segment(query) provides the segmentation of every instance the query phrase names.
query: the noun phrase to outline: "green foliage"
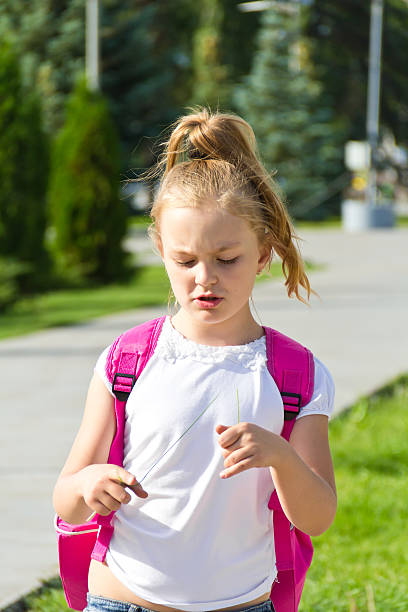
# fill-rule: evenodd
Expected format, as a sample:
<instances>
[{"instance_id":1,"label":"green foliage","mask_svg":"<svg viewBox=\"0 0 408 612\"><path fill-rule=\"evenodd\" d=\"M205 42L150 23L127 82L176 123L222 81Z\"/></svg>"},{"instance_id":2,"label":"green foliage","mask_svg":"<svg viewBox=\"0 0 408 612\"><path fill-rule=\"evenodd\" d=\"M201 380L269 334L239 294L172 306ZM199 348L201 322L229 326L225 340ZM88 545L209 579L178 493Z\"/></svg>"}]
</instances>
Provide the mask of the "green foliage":
<instances>
[{"instance_id":1,"label":"green foliage","mask_svg":"<svg viewBox=\"0 0 408 612\"><path fill-rule=\"evenodd\" d=\"M188 50L190 42L186 37L191 12L188 0L181 0L175 4L160 0L153 2L136 2L132 0L106 0L101 6L101 81L102 89L108 100L112 116L118 129L122 148L122 167L127 171L130 164L139 168L145 168L155 160L150 138L157 137L161 127L174 121L177 114L177 98L182 79L189 68Z\"/></svg>"},{"instance_id":2,"label":"green foliage","mask_svg":"<svg viewBox=\"0 0 408 612\"><path fill-rule=\"evenodd\" d=\"M66 98L72 90L79 72L84 72L85 26L85 0L32 0L28 3L24 0L13 0L13 2L0 2L0 38L7 36L21 58L22 76L24 85L37 90L43 103L46 132L53 133L59 129L63 123Z\"/></svg>"},{"instance_id":3,"label":"green foliage","mask_svg":"<svg viewBox=\"0 0 408 612\"><path fill-rule=\"evenodd\" d=\"M401 569L407 567L408 555L405 538L403 533L408 517L408 494L406 485L408 474L408 447L406 443L408 432L408 375L404 375L372 396L359 400L352 409L336 418L330 425L330 439L335 469L339 501L337 516L333 525L327 533L314 540L315 558L306 580L300 612L348 612L352 610L404 611L408 609L408 582L407 573ZM370 598L375 604L369 605Z\"/></svg>"},{"instance_id":4,"label":"green foliage","mask_svg":"<svg viewBox=\"0 0 408 612\"><path fill-rule=\"evenodd\" d=\"M307 42L300 36L300 18L272 10L263 13L258 39L258 48L251 73L245 80L244 85L237 88L236 103L241 113L252 125L257 136L261 153L268 168L277 171L277 179L288 199L289 206L300 218L305 200L311 200L325 190L327 181L339 175L342 170L343 149L341 145L343 134L341 127L334 122L329 101L322 96L320 84L313 75L309 59ZM328 213L327 207L317 210L320 217Z\"/></svg>"},{"instance_id":5,"label":"green foliage","mask_svg":"<svg viewBox=\"0 0 408 612\"><path fill-rule=\"evenodd\" d=\"M19 296L19 279L24 272L26 272L26 267L22 263L12 259L0 257L0 312L4 312L8 308L14 303L16 302Z\"/></svg>"},{"instance_id":6,"label":"green foliage","mask_svg":"<svg viewBox=\"0 0 408 612\"><path fill-rule=\"evenodd\" d=\"M222 33L220 40L220 50L222 63L227 67L230 83L233 87L244 75L248 74L251 68L253 56L256 50L256 38L262 13L260 12L242 12L239 8L240 0L223 0L222 4L223 10ZM231 90L229 105L233 107L232 91Z\"/></svg>"},{"instance_id":7,"label":"green foliage","mask_svg":"<svg viewBox=\"0 0 408 612\"><path fill-rule=\"evenodd\" d=\"M120 136L122 169L127 171L130 165L144 168L155 160L150 138L156 138L163 127L174 120L182 107L189 101L191 84L191 36L196 20L195 0L177 0L176 4L164 0L104 0L99 2L100 16L100 49L101 87ZM44 101L46 126L49 133L55 133L63 126L66 101L85 65L85 0L33 0L28 3L24 0L0 3L0 37L6 34L11 37L22 57L24 82L36 87Z\"/></svg>"},{"instance_id":8,"label":"green foliage","mask_svg":"<svg viewBox=\"0 0 408 612\"><path fill-rule=\"evenodd\" d=\"M90 92L82 80L77 86L69 102L66 123L56 140L53 156L49 195L50 212L55 234L53 248L59 268L66 273L74 271L81 277L98 281L104 281L122 277L126 271L125 254L121 245L126 232L126 210L119 198L119 158L117 136L105 103L100 94Z\"/></svg>"},{"instance_id":9,"label":"green foliage","mask_svg":"<svg viewBox=\"0 0 408 612\"><path fill-rule=\"evenodd\" d=\"M199 3L194 0L103 0L100 5L100 31L101 85L119 134L121 149L121 167L126 174L130 166L144 169L157 159L152 143L164 128L174 121L192 101L195 77L215 79L206 69L212 64L196 64L195 59L199 56L196 29L211 24L211 15L206 16L204 3ZM43 102L45 113L45 122L48 133L53 134L63 126L66 101L80 73L84 72L85 40L85 0L80 0L13 0L13 2L0 2L0 37L9 36L22 58L22 73L24 82L37 89ZM226 107L232 106L230 94L231 83L248 70L258 18L258 13L244 14L237 9L237 0L217 1L216 11L222 16L218 31L219 62L223 72L228 64L229 82L225 83ZM218 81L213 81L211 102L219 99ZM204 103L200 93L198 102Z\"/></svg>"},{"instance_id":10,"label":"green foliage","mask_svg":"<svg viewBox=\"0 0 408 612\"><path fill-rule=\"evenodd\" d=\"M193 35L193 51L192 55L193 69L193 88L191 100L192 104L206 105L213 109L228 110L235 110L235 105L233 97L233 88L236 81L249 71L253 52L255 35L259 20L258 13L243 13L238 10L239 1L233 0L226 0L222 2L218 0L203 0L197 6L198 22Z\"/></svg>"},{"instance_id":11,"label":"green foliage","mask_svg":"<svg viewBox=\"0 0 408 612\"><path fill-rule=\"evenodd\" d=\"M193 58L194 78L194 88L192 98L192 102L216 108L224 108L226 103L228 94L228 71L227 66L222 64L220 47L222 38L223 9L218 0L201 0L200 5L200 23L194 34Z\"/></svg>"},{"instance_id":12,"label":"green foliage","mask_svg":"<svg viewBox=\"0 0 408 612\"><path fill-rule=\"evenodd\" d=\"M10 45L2 43L0 47L0 228L0 255L10 257L24 264L19 277L19 287L25 289L35 289L45 285L48 266L48 260L44 244L44 238L46 222L46 192L48 176L48 142L43 131L40 105L37 99L22 87L18 59Z\"/></svg>"}]
</instances>

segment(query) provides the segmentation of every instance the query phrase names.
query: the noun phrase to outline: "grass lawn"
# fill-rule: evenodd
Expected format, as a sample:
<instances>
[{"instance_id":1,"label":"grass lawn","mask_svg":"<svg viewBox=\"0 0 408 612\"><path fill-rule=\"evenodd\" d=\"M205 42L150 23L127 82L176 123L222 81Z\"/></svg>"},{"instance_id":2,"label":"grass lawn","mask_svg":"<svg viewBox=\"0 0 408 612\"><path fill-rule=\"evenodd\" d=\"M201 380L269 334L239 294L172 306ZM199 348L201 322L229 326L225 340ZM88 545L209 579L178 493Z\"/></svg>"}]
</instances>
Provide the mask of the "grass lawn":
<instances>
[{"instance_id":1,"label":"grass lawn","mask_svg":"<svg viewBox=\"0 0 408 612\"><path fill-rule=\"evenodd\" d=\"M406 534L406 527L408 523L408 490L407 486L408 468L408 374L370 398L361 400L348 412L335 419L331 424L330 435L335 467L339 501L338 513L334 523L328 532L319 538L314 539L315 551L315 560L308 574L302 601L301 612L362 612L406 612L408 608L408 548Z\"/></svg>"},{"instance_id":2,"label":"grass lawn","mask_svg":"<svg viewBox=\"0 0 408 612\"><path fill-rule=\"evenodd\" d=\"M327 228L340 229L342 226L342 221L340 216L334 216L320 221L295 221L294 224L297 230L308 229L329 229ZM137 215L129 218L129 225L135 227L147 228L151 221L150 217L147 215ZM398 215L396 219L396 227L408 227L408 216Z\"/></svg>"},{"instance_id":3,"label":"grass lawn","mask_svg":"<svg viewBox=\"0 0 408 612\"><path fill-rule=\"evenodd\" d=\"M331 422L330 432L339 498L339 506L336 520L328 532L319 538L314 539L315 559L308 574L299 612L406 612L408 608L408 551L406 535L408 520L408 490L407 486L408 466L408 375L404 375L372 396L361 400L346 413ZM28 598L12 612L60 612L68 610L61 590L56 580Z\"/></svg>"},{"instance_id":4,"label":"grass lawn","mask_svg":"<svg viewBox=\"0 0 408 612\"><path fill-rule=\"evenodd\" d=\"M164 268L160 266L147 266L140 269L127 284L113 284L99 287L51 291L44 294L23 299L18 302L0 318L0 339L23 334L48 328L79 323L96 317L130 309L167 303L169 290L169 283Z\"/></svg>"},{"instance_id":5,"label":"grass lawn","mask_svg":"<svg viewBox=\"0 0 408 612\"><path fill-rule=\"evenodd\" d=\"M300 232L304 229L318 230L319 229L341 229L342 225L342 221L340 217L332 217L319 222L313 221L303 221L295 222L295 228ZM408 216L397 216L396 221L396 227L408 227Z\"/></svg>"}]
</instances>

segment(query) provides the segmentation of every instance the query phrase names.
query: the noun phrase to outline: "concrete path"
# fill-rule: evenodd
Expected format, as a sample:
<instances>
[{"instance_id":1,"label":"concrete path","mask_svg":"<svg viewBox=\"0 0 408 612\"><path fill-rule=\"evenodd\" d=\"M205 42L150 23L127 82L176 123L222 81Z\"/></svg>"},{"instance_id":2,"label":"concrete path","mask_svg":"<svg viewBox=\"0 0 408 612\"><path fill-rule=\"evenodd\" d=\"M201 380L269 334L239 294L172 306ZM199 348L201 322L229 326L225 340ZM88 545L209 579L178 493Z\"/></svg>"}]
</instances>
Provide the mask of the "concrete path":
<instances>
[{"instance_id":1,"label":"concrete path","mask_svg":"<svg viewBox=\"0 0 408 612\"><path fill-rule=\"evenodd\" d=\"M0 342L0 401L2 420L0 452L0 514L1 567L0 576L0 610L40 584L40 580L57 573L56 542L53 527L52 490L80 422L87 387L97 355L122 330L162 313L163 309L155 308L106 317L78 326L56 329ZM262 323L272 326L306 344L330 368L336 383L336 412L340 411L363 394L369 393L408 368L408 228L357 234L344 234L339 230L304 231L302 250L306 258L325 267L311 273L311 283L322 299L313 298L310 308L287 298L282 283L268 282L258 284L254 293L255 305ZM145 243L139 241L141 250L145 249Z\"/></svg>"}]
</instances>

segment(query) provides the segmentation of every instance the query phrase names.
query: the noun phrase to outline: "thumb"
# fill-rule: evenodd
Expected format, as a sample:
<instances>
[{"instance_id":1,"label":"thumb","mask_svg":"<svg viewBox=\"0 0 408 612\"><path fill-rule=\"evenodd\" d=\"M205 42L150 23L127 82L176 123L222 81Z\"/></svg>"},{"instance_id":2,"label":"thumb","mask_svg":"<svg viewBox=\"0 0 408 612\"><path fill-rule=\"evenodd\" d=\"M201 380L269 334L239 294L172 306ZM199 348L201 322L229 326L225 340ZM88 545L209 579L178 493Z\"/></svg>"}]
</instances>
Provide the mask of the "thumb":
<instances>
[{"instance_id":1,"label":"thumb","mask_svg":"<svg viewBox=\"0 0 408 612\"><path fill-rule=\"evenodd\" d=\"M122 486L126 486L132 489L137 496L144 498L148 496L147 492L143 489L142 485L138 482L135 476L121 467L118 467L117 472L117 478L122 485Z\"/></svg>"},{"instance_id":2,"label":"thumb","mask_svg":"<svg viewBox=\"0 0 408 612\"><path fill-rule=\"evenodd\" d=\"M148 494L144 489L141 484L136 481L136 478L134 484L130 485L128 485L129 487L138 497L145 498L149 495Z\"/></svg>"},{"instance_id":3,"label":"thumb","mask_svg":"<svg viewBox=\"0 0 408 612\"><path fill-rule=\"evenodd\" d=\"M117 466L115 470L115 474L116 478L120 483L121 484L127 486L131 486L135 484L136 483L136 479L134 475L124 469L123 467Z\"/></svg>"},{"instance_id":4,"label":"thumb","mask_svg":"<svg viewBox=\"0 0 408 612\"><path fill-rule=\"evenodd\" d=\"M221 434L228 430L230 427L231 426L226 426L221 424L217 424L215 429L218 434Z\"/></svg>"}]
</instances>

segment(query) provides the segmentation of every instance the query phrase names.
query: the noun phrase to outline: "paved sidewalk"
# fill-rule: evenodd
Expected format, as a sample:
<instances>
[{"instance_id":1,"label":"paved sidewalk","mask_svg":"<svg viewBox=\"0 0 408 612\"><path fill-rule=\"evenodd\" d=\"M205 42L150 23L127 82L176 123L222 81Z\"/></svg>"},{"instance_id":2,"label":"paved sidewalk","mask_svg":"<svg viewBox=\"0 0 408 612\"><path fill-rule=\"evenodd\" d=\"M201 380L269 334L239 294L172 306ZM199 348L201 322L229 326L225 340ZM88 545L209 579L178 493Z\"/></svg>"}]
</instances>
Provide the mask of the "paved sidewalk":
<instances>
[{"instance_id":1,"label":"paved sidewalk","mask_svg":"<svg viewBox=\"0 0 408 612\"><path fill-rule=\"evenodd\" d=\"M0 342L0 401L2 418L0 478L1 496L1 534L0 609L39 585L40 579L52 576L57 572L56 543L53 527L52 488L65 459L80 421L87 387L98 353L121 331L165 311L155 308L110 316L77 326L56 329ZM307 345L330 368L336 383L336 412L340 411L361 395L372 391L408 368L408 228L357 234L344 234L339 230L302 231L305 241L302 248L305 257L326 267L310 274L313 287L322 299L313 298L311 308L287 299L283 286L275 282L260 283L255 289L254 299L261 321L290 335Z\"/></svg>"}]
</instances>

